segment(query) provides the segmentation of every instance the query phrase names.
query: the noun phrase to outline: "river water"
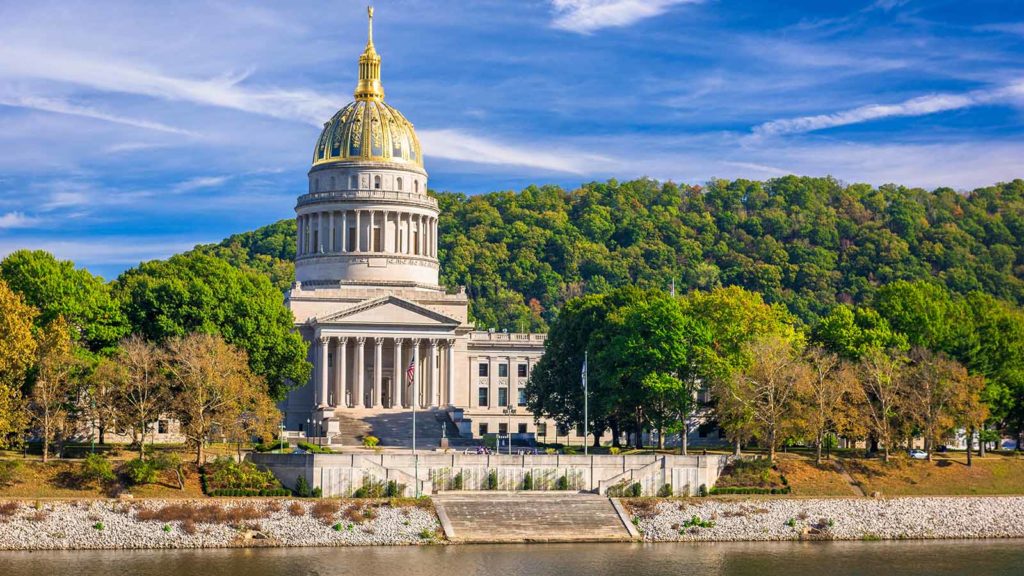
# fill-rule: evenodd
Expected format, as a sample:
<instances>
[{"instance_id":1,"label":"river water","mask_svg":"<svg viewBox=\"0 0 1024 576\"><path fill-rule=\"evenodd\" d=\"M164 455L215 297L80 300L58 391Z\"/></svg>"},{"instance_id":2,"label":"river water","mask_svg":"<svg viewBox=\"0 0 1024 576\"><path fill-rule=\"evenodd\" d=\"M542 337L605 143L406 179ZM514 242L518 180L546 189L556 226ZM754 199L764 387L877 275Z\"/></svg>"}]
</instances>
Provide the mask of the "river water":
<instances>
[{"instance_id":1,"label":"river water","mask_svg":"<svg viewBox=\"0 0 1024 576\"><path fill-rule=\"evenodd\" d=\"M825 575L829 576L980 575L1024 575L1024 545L1018 541L946 541L660 544L558 544L453 546L149 551L0 552L0 576L117 575L148 576L195 576L358 575L362 576L479 575L509 576L550 574L560 576L686 576L738 576Z\"/></svg>"}]
</instances>

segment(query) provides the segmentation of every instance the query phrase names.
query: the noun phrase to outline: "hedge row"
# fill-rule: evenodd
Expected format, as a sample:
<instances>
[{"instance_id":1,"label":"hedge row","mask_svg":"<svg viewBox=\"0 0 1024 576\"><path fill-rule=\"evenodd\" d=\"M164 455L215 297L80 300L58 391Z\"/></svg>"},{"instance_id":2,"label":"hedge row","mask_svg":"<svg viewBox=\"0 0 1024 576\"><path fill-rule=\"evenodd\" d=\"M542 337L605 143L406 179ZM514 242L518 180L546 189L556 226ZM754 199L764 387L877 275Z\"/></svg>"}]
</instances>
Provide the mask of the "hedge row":
<instances>
[{"instance_id":1,"label":"hedge row","mask_svg":"<svg viewBox=\"0 0 1024 576\"><path fill-rule=\"evenodd\" d=\"M210 492L208 496L219 497L268 497L291 496L292 492L287 489L266 489L262 490L248 489L217 489Z\"/></svg>"},{"instance_id":2,"label":"hedge row","mask_svg":"<svg viewBox=\"0 0 1024 576\"><path fill-rule=\"evenodd\" d=\"M725 495L736 494L740 495L761 494L789 494L792 489L788 486L780 488L739 487L716 487L711 489L710 495Z\"/></svg>"}]
</instances>

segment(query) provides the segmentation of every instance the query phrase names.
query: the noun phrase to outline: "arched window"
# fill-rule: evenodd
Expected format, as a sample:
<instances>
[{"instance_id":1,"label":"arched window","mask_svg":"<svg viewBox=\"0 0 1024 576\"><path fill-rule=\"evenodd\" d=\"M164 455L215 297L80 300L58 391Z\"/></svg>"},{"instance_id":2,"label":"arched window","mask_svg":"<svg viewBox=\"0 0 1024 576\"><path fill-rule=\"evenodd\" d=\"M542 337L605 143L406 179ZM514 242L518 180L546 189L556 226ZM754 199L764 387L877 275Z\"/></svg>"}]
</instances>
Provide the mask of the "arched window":
<instances>
[{"instance_id":1,"label":"arched window","mask_svg":"<svg viewBox=\"0 0 1024 576\"><path fill-rule=\"evenodd\" d=\"M419 191L419 182L418 180L414 180L414 190L417 194Z\"/></svg>"},{"instance_id":2,"label":"arched window","mask_svg":"<svg viewBox=\"0 0 1024 576\"><path fill-rule=\"evenodd\" d=\"M400 191L402 191L403 187L403 179L400 177L398 177L397 180L397 189Z\"/></svg>"},{"instance_id":3,"label":"arched window","mask_svg":"<svg viewBox=\"0 0 1024 576\"><path fill-rule=\"evenodd\" d=\"M358 187L358 178L356 175L352 175L350 179L350 188L353 189L357 189Z\"/></svg>"},{"instance_id":4,"label":"arched window","mask_svg":"<svg viewBox=\"0 0 1024 576\"><path fill-rule=\"evenodd\" d=\"M374 188L376 189L380 189L381 187L381 178L379 175L374 177Z\"/></svg>"},{"instance_id":5,"label":"arched window","mask_svg":"<svg viewBox=\"0 0 1024 576\"><path fill-rule=\"evenodd\" d=\"M315 187L314 191L317 192L321 191L320 190L320 180L321 179L317 178L315 180Z\"/></svg>"}]
</instances>

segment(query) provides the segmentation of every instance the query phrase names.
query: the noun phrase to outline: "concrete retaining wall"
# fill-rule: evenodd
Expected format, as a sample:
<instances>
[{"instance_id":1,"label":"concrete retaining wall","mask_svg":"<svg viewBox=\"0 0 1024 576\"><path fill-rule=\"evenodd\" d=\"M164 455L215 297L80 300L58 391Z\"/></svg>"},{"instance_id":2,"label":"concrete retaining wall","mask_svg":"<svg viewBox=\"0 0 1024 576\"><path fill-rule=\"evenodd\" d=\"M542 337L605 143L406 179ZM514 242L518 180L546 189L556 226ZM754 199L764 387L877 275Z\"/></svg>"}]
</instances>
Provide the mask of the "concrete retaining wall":
<instances>
[{"instance_id":1,"label":"concrete retaining wall","mask_svg":"<svg viewBox=\"0 0 1024 576\"><path fill-rule=\"evenodd\" d=\"M423 453L414 456L409 453L290 454L253 454L248 456L252 461L270 469L285 486L293 488L298 475L304 475L311 487L321 487L325 496L349 496L368 481L381 482L394 481L405 486L406 495L416 494L415 477L419 482L420 494L457 490L457 478L461 475L461 490L486 490L488 474L494 471L497 477L497 490L521 490L527 472L531 475L534 490L555 490L560 478L565 477L569 490L607 492L610 487L640 483L643 495L655 495L666 484L670 484L674 494L696 494L701 484L711 489L729 457L716 455L705 456L647 455L643 456L579 455L482 455Z\"/></svg>"}]
</instances>

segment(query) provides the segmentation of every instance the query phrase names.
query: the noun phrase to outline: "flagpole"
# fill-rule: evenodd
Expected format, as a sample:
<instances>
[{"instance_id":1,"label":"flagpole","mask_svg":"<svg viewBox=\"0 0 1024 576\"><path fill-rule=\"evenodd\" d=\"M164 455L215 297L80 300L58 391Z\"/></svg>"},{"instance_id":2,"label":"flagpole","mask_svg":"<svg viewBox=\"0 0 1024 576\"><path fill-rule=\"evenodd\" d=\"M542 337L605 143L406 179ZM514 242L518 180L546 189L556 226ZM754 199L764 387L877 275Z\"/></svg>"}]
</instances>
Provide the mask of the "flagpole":
<instances>
[{"instance_id":1,"label":"flagpole","mask_svg":"<svg viewBox=\"0 0 1024 576\"><path fill-rule=\"evenodd\" d=\"M588 352L585 351L584 369L583 373L584 395L584 451L585 455L588 455L588 405L589 400L588 385Z\"/></svg>"}]
</instances>

